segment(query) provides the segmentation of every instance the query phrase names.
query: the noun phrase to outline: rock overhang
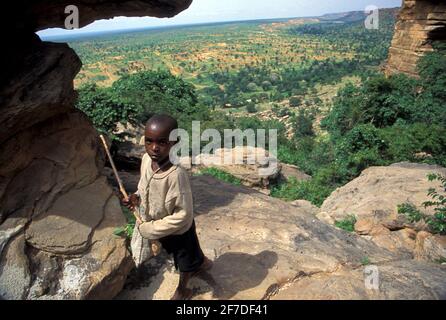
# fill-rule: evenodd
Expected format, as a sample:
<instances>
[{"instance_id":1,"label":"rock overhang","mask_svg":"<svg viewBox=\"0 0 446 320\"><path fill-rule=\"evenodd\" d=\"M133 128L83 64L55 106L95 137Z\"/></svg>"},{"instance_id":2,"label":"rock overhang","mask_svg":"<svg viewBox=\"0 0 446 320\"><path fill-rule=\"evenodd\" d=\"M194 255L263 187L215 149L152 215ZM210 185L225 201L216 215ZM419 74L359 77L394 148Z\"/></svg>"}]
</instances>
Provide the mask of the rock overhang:
<instances>
[{"instance_id":1,"label":"rock overhang","mask_svg":"<svg viewBox=\"0 0 446 320\"><path fill-rule=\"evenodd\" d=\"M136 17L149 16L163 18L167 18L172 17L191 6L192 0L114 0L110 1L92 0L42 0L38 1L24 0L19 0L9 5L7 9L3 10L0 24L8 26L8 30L15 29L24 29L36 31L48 28L64 27L67 14L64 9L70 5L76 6L79 10L79 27L85 26L99 19L108 19L117 16L123 16Z\"/></svg>"}]
</instances>

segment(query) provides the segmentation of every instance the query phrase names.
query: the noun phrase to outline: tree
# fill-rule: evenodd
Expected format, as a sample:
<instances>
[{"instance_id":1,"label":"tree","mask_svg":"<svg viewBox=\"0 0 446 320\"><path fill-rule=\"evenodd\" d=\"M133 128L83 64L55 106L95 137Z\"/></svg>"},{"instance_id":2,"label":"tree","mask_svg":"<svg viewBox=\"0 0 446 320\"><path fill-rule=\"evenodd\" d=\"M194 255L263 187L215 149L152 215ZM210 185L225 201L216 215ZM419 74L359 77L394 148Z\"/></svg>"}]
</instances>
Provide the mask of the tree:
<instances>
[{"instance_id":1,"label":"tree","mask_svg":"<svg viewBox=\"0 0 446 320\"><path fill-rule=\"evenodd\" d=\"M292 97L290 97L289 102L290 107L297 107L301 105L301 98L294 96Z\"/></svg>"},{"instance_id":2,"label":"tree","mask_svg":"<svg viewBox=\"0 0 446 320\"><path fill-rule=\"evenodd\" d=\"M257 110L256 106L254 102L250 102L246 107L247 112L250 113L256 113L257 111Z\"/></svg>"},{"instance_id":3,"label":"tree","mask_svg":"<svg viewBox=\"0 0 446 320\"><path fill-rule=\"evenodd\" d=\"M112 132L118 122L135 122L144 123L153 115L159 113L169 114L178 119L180 126L190 128L192 119L200 120L209 118L209 108L197 103L197 97L193 86L167 72L161 71L144 71L124 76L108 88L100 88L93 84L88 84L80 89L77 103L77 107L86 113L92 120L97 129L104 132Z\"/></svg>"},{"instance_id":4,"label":"tree","mask_svg":"<svg viewBox=\"0 0 446 320\"><path fill-rule=\"evenodd\" d=\"M92 121L97 130L104 133L110 133L114 131L118 123L137 122L138 115L141 110L139 107L134 104L123 102L112 95L109 88L101 88L94 84L87 84L78 89L78 98L76 103L76 107L85 113Z\"/></svg>"},{"instance_id":5,"label":"tree","mask_svg":"<svg viewBox=\"0 0 446 320\"><path fill-rule=\"evenodd\" d=\"M306 110L300 109L297 116L295 116L292 120L292 121L294 132L295 137L298 138L309 136L311 137L315 135L313 129L313 124L314 118L305 111Z\"/></svg>"},{"instance_id":6,"label":"tree","mask_svg":"<svg viewBox=\"0 0 446 320\"><path fill-rule=\"evenodd\" d=\"M271 89L272 87L272 86L271 82L267 81L263 81L262 83L262 87L264 91L267 91Z\"/></svg>"},{"instance_id":7,"label":"tree","mask_svg":"<svg viewBox=\"0 0 446 320\"><path fill-rule=\"evenodd\" d=\"M248 84L246 88L247 88L248 91L252 92L257 91L257 85L254 83L252 82Z\"/></svg>"}]
</instances>

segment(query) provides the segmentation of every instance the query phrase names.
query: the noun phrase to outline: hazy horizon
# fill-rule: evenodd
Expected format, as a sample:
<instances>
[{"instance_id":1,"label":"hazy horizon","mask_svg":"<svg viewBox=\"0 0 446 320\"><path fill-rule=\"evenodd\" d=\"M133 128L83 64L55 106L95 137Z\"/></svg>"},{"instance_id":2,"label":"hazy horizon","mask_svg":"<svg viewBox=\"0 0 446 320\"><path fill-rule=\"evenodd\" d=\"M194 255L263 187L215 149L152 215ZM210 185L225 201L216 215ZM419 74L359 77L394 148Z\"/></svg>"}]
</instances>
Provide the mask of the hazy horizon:
<instances>
[{"instance_id":1,"label":"hazy horizon","mask_svg":"<svg viewBox=\"0 0 446 320\"><path fill-rule=\"evenodd\" d=\"M59 28L52 28L36 32L42 38L49 37L83 35L91 33L97 33L111 31L121 31L155 27L224 22L270 19L279 19L286 18L320 16L325 14L346 12L353 11L363 11L369 5L374 5L380 8L392 8L401 6L401 0L376 0L370 3L370 0L358 0L352 1L332 0L321 3L316 3L312 0L276 0L272 5L270 1L256 0L245 0L242 2L238 0L227 0L224 3L218 0L194 0L190 7L176 16L172 18L134 17L117 17L110 19L98 20L82 28L73 30L67 30Z\"/></svg>"}]
</instances>

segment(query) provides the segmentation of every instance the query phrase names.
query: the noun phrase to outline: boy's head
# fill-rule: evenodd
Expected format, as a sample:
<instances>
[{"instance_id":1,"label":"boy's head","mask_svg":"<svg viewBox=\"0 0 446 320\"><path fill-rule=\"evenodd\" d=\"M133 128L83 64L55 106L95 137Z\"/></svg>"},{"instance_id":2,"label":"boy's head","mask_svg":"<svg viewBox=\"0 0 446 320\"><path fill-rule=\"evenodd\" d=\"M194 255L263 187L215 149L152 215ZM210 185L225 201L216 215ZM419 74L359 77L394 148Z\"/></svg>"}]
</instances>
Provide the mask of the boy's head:
<instances>
[{"instance_id":1,"label":"boy's head","mask_svg":"<svg viewBox=\"0 0 446 320\"><path fill-rule=\"evenodd\" d=\"M170 134L173 130L178 129L178 125L177 121L173 117L166 115L155 115L148 120L146 124L145 131L145 147L146 151L150 157L154 162L161 163L165 161L169 156L170 151L173 146L178 142L174 141L169 141Z\"/></svg>"}]
</instances>

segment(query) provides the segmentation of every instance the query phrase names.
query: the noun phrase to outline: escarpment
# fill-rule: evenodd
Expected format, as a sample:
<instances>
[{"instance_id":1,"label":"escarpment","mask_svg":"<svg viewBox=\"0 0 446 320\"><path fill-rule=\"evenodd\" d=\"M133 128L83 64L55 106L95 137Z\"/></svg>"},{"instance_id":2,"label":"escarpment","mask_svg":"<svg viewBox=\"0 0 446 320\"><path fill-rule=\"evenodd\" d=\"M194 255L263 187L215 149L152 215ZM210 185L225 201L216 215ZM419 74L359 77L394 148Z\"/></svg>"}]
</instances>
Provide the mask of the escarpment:
<instances>
[{"instance_id":1,"label":"escarpment","mask_svg":"<svg viewBox=\"0 0 446 320\"><path fill-rule=\"evenodd\" d=\"M432 43L435 41L446 41L446 4L444 1L428 0L404 0L395 27L395 31L389 52L389 56L385 71L388 75L396 73L405 73L413 76L417 76L417 63L420 57L432 50Z\"/></svg>"}]
</instances>

